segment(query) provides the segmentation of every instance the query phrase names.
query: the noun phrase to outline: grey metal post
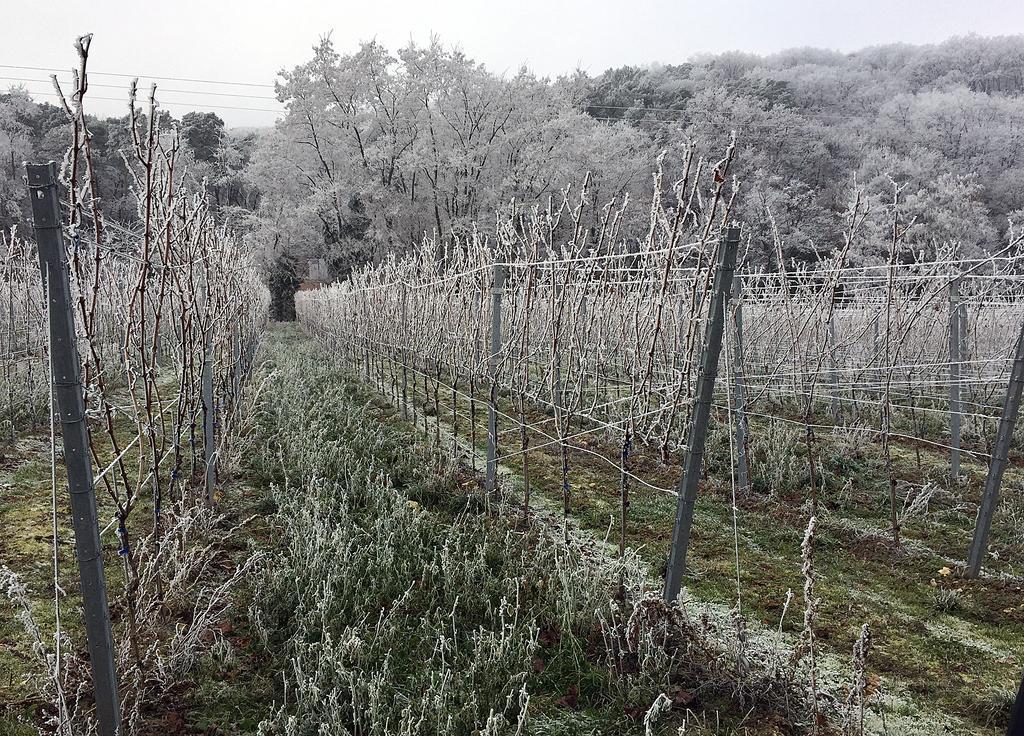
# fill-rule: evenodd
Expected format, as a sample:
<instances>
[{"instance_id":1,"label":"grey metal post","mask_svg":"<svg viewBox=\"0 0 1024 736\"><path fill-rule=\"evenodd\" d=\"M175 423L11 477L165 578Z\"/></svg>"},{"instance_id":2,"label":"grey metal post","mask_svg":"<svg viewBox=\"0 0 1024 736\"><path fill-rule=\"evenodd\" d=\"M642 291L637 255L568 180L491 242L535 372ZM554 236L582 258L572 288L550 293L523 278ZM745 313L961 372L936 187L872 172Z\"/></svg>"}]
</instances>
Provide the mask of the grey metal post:
<instances>
[{"instance_id":1,"label":"grey metal post","mask_svg":"<svg viewBox=\"0 0 1024 736\"><path fill-rule=\"evenodd\" d=\"M14 394L15 379L14 364L10 361L5 361L5 376L8 386L8 413L10 424L10 441L13 446L16 442L17 436L15 420L16 416ZM14 309L14 299L13 274L10 275L12 282L8 289L8 302L7 306L8 326L6 352L12 355L16 352L15 342ZM12 151L12 179L17 179L14 171L13 150Z\"/></svg>"},{"instance_id":2,"label":"grey metal post","mask_svg":"<svg viewBox=\"0 0 1024 736\"><path fill-rule=\"evenodd\" d=\"M204 355L201 374L201 391L204 413L204 486L207 504L212 504L215 481L216 454L214 433L215 411L213 400L213 328L211 323L206 329L204 339Z\"/></svg>"},{"instance_id":3,"label":"grey metal post","mask_svg":"<svg viewBox=\"0 0 1024 736\"><path fill-rule=\"evenodd\" d=\"M949 359L949 414L950 436L950 478L955 484L960 474L960 457L962 416L961 393L961 347L962 333L959 291L959 278L950 281L949 290L949 333L948 337Z\"/></svg>"},{"instance_id":4,"label":"grey metal post","mask_svg":"<svg viewBox=\"0 0 1024 736\"><path fill-rule=\"evenodd\" d=\"M748 436L749 428L746 410L746 390L744 374L743 326L743 315L741 298L743 285L742 276L736 275L732 282L732 296L735 302L734 309L734 324L735 346L733 360L733 389L734 409L736 413L735 436L737 451L737 468L738 484L741 491L746 491L749 487Z\"/></svg>"},{"instance_id":5,"label":"grey metal post","mask_svg":"<svg viewBox=\"0 0 1024 736\"><path fill-rule=\"evenodd\" d=\"M552 340L552 375L550 391L552 408L559 420L562 403L562 397L563 391L560 360L560 351L556 349L555 339L562 340L562 334L555 334ZM556 308L561 310L562 287L558 282L556 273L552 267L552 320L556 320ZM564 320L559 322L564 325Z\"/></svg>"},{"instance_id":6,"label":"grey metal post","mask_svg":"<svg viewBox=\"0 0 1024 736\"><path fill-rule=\"evenodd\" d=\"M493 282L491 292L491 328L489 345L488 372L490 388L490 398L488 410L488 426L486 468L486 490L489 495L498 501L497 465L497 373L500 353L502 348L502 300L506 275L505 265L496 263L493 268Z\"/></svg>"},{"instance_id":7,"label":"grey metal post","mask_svg":"<svg viewBox=\"0 0 1024 736\"><path fill-rule=\"evenodd\" d=\"M879 314L876 313L873 320L873 353L871 361L871 365L876 365L879 360L881 350L880 345L880 321ZM881 406L882 390L878 387L881 371L871 371L869 374L869 381L875 384L876 388L874 392L875 397L879 400L879 406L880 418L882 410Z\"/></svg>"},{"instance_id":8,"label":"grey metal post","mask_svg":"<svg viewBox=\"0 0 1024 736\"><path fill-rule=\"evenodd\" d=\"M472 369L469 374L470 394L469 400L470 418L470 443L471 451L470 455L471 467L475 473L477 466L477 455L476 388L479 375L478 371L483 352L481 334L482 330L476 329L474 335ZM478 319L482 319L483 311L483 290L476 292L473 306L473 316L474 322Z\"/></svg>"},{"instance_id":9,"label":"grey metal post","mask_svg":"<svg viewBox=\"0 0 1024 736\"><path fill-rule=\"evenodd\" d=\"M231 377L231 410L233 414L237 410L241 389L243 362L243 351L241 335L241 330L237 321L234 321L232 328L232 357L233 363Z\"/></svg>"},{"instance_id":10,"label":"grey metal post","mask_svg":"<svg viewBox=\"0 0 1024 736\"><path fill-rule=\"evenodd\" d=\"M408 341L409 337L407 303L407 288L403 283L401 294L401 331L400 333L403 338L402 353L402 394L401 399L402 403L403 417L405 420L409 420L408 381L408 370L409 356Z\"/></svg>"},{"instance_id":11,"label":"grey metal post","mask_svg":"<svg viewBox=\"0 0 1024 736\"><path fill-rule=\"evenodd\" d=\"M1010 724L1007 731L1007 736L1020 736L1024 735L1024 679L1022 679L1011 714L1010 720Z\"/></svg>"},{"instance_id":12,"label":"grey metal post","mask_svg":"<svg viewBox=\"0 0 1024 736\"><path fill-rule=\"evenodd\" d=\"M553 361L551 383L551 401L556 430L558 435L561 460L561 468L563 511L564 519L568 518L570 510L570 484L568 470L568 454L564 436L566 432L563 423L563 396L564 390L560 359L561 353L560 344L564 338L562 333L565 324L564 307L562 300L562 287L558 282L556 273L552 268L552 319L559 324L557 331L552 330L551 357ZM563 525L566 535L569 527ZM557 311L553 308L557 305Z\"/></svg>"},{"instance_id":13,"label":"grey metal post","mask_svg":"<svg viewBox=\"0 0 1024 736\"><path fill-rule=\"evenodd\" d=\"M728 301L740 238L740 228L730 226L719 249L719 258L714 279L712 303L709 312L696 397L691 416L683 473L677 488L677 509L668 561L664 592L665 602L673 603L679 594L686 571L686 560L710 415L722 341L724 322L724 310Z\"/></svg>"},{"instance_id":14,"label":"grey metal post","mask_svg":"<svg viewBox=\"0 0 1024 736\"><path fill-rule=\"evenodd\" d=\"M120 732L120 710L104 570L102 559L93 475L85 415L85 407L71 301L69 274L62 231L62 219L57 190L58 166L52 163L26 166L41 273L47 287L51 352L51 375L60 423L70 498L86 630L100 736L114 736Z\"/></svg>"},{"instance_id":15,"label":"grey metal post","mask_svg":"<svg viewBox=\"0 0 1024 736\"><path fill-rule=\"evenodd\" d=\"M579 327L579 332L582 340L587 334L586 328L588 317L588 296L586 290L581 297L576 323ZM583 401L586 401L586 379L587 373L584 369L580 375L581 389L580 393ZM584 285L584 290L588 286Z\"/></svg>"},{"instance_id":16,"label":"grey metal post","mask_svg":"<svg viewBox=\"0 0 1024 736\"><path fill-rule=\"evenodd\" d=\"M997 432L997 437L986 480L967 566L967 577L978 577L987 546L992 520L997 503L1002 479L1008 460L1008 456L1013 433L1018 417L1021 399L1024 388L1024 322L1016 343L1014 358L1007 394Z\"/></svg>"},{"instance_id":17,"label":"grey metal post","mask_svg":"<svg viewBox=\"0 0 1024 736\"><path fill-rule=\"evenodd\" d=\"M966 361L970 359L969 344L969 327L968 308L967 303L962 300L960 302L959 317L960 343L960 350L961 362Z\"/></svg>"},{"instance_id":18,"label":"grey metal post","mask_svg":"<svg viewBox=\"0 0 1024 736\"><path fill-rule=\"evenodd\" d=\"M838 358L834 318L834 306L833 312L829 317L827 325L829 354L830 358L830 382L832 391L831 404L831 410L833 418L838 421L841 415L841 410L839 394Z\"/></svg>"}]
</instances>

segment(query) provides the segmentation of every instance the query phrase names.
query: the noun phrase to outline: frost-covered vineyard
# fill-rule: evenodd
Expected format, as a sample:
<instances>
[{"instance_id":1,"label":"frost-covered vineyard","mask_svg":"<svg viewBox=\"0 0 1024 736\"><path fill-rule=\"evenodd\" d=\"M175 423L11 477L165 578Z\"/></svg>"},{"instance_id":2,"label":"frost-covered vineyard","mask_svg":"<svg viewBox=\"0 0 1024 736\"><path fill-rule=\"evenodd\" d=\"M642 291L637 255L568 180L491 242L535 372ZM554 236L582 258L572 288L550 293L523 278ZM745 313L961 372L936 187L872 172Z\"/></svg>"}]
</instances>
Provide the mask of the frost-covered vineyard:
<instances>
[{"instance_id":1,"label":"frost-covered vineyard","mask_svg":"<svg viewBox=\"0 0 1024 736\"><path fill-rule=\"evenodd\" d=\"M649 236L639 248L616 242L614 202L606 208L609 226L596 243L551 238L563 216L577 225L587 194L566 191L560 204L499 223L494 238L473 237L449 247L427 239L412 259L386 261L353 275L348 282L299 295L298 318L323 347L361 373L416 426L443 457L485 467L485 490L495 500L530 509L530 448L558 455L557 485L566 529L579 497L587 504L589 471L574 479L576 461L597 459L617 489L619 510L604 535L626 556L628 546L646 541L629 523L631 488L662 494L684 494L685 470L675 488L644 477L631 456L641 444L665 462L706 442L691 426L703 376L717 376L718 389L707 394L727 438L727 466L718 468L731 495L733 533L738 540L743 528L736 497L751 493L751 463L778 461L778 454L751 459L760 432L778 442L779 424L799 428L804 439L808 515L817 516L819 499L848 493L853 474L823 462L818 448L849 439L881 446L887 479L872 506L888 506L887 524L861 530L880 539L887 532L899 546L902 527L929 520L932 505L960 504L964 497L959 456L989 460L1015 357L1020 366L1019 326L1023 317L1016 254L971 260L940 253L935 260L897 261L875 266L852 266L846 259L858 236L860 202L851 204L847 245L831 260L772 273L740 267L732 285L722 281L728 238L715 237L716 206L702 218L686 207L687 178L675 185L676 202L661 210L661 192L654 198ZM943 475L896 480L892 444L939 449L948 459ZM812 520L802 549L792 549L794 565L805 564L805 600L813 600L813 572L809 562ZM718 371L705 369L716 308L724 327ZM813 643L814 611L808 607L802 641ZM737 608L742 597L738 541L735 564ZM979 524L974 543L987 547L987 528ZM966 548L946 548L949 558L967 557ZM811 659L810 682L815 688L817 664ZM753 469L762 480L772 469Z\"/></svg>"},{"instance_id":2,"label":"frost-covered vineyard","mask_svg":"<svg viewBox=\"0 0 1024 736\"><path fill-rule=\"evenodd\" d=\"M29 168L37 242L12 229L3 236L2 320L6 450L16 458L25 440L45 431L52 506L52 552L48 579L55 592L41 624L26 587L42 582L22 579L4 558L0 571L15 620L23 627L34 659L32 679L48 708L38 727L58 733L112 732L112 716L133 732L157 689L195 658L200 634L224 613L229 588L249 567L241 566L228 581L213 581L203 572L212 562L213 549L194 545L193 534L214 538L212 505L218 452L236 426L256 348L266 324L268 295L238 237L217 223L205 197L182 186L175 172L181 144L176 131L160 131L153 90L143 113L131 88L126 165L133 180L140 226L129 229L102 215L85 116L85 82L63 101L73 137L63 163ZM63 600L69 593L59 581L71 572L76 556L82 579L81 599ZM107 595L120 599L126 621L112 642ZM79 64L74 78L85 80L90 37L78 41ZM62 621L69 617L81 628L83 605L88 650L78 630L73 638ZM72 491L73 534L66 526L65 487ZM68 219L50 223L49 207L62 207ZM105 580L98 550L109 551ZM187 623L179 624L181 611L192 609ZM57 484L66 464L68 486ZM97 497L106 514L97 517Z\"/></svg>"},{"instance_id":3,"label":"frost-covered vineyard","mask_svg":"<svg viewBox=\"0 0 1024 736\"><path fill-rule=\"evenodd\" d=\"M91 35L79 37L70 80L54 75L51 106L22 89L0 94L0 143L26 159L23 179L0 179L0 735L212 734L402 736L1003 734L1024 734L1024 446L1018 420L1024 384L1024 235L1015 142L1024 128L1024 80L1005 70L1024 57L1024 37L956 39L935 47L885 47L843 56L803 49L753 61L741 54L555 79L498 75L437 41L391 54L377 41L341 56L328 38L274 86L237 82L221 110L257 112L243 98L284 106L272 129L234 133L213 113L163 111L159 86L128 85L122 118L94 117L91 67ZM177 85L223 84L181 75Z\"/></svg>"},{"instance_id":4,"label":"frost-covered vineyard","mask_svg":"<svg viewBox=\"0 0 1024 736\"><path fill-rule=\"evenodd\" d=\"M720 422L731 424L729 481L749 491L750 421L794 424L806 432L809 502L817 503L814 435L856 433L882 445L890 478L891 532L898 544L901 514L925 511L935 478L924 477L897 490L890 447L894 441L940 448L950 454L950 476L958 487L960 454L990 460L997 420L1003 415L1012 365L1024 359L1017 346L1023 314L1017 254L965 260L941 252L936 260L898 262L895 253L888 265L854 266L846 261L864 215L857 200L850 206L847 244L831 259L775 272L734 267L739 240L727 262L722 257L729 244L716 235L717 203L703 216L688 208L689 180L685 177L675 184L676 201L662 208L662 191L656 191L648 238L638 246L618 241L615 225L623 214L610 202L598 242L585 241L579 220L588 192L565 192L561 204L499 222L494 238L475 236L448 246L426 239L413 258L387 261L354 274L347 282L299 295L298 318L327 349L348 360L408 414L419 384L439 441L443 400L454 435L464 421L476 438L476 407L494 413L486 430L488 462L516 461L528 480L530 443L561 448L563 507L568 515L573 487L567 454L570 448L593 454L621 474L620 536L624 546L629 486L633 481L662 493L677 493L632 473L629 454L634 441L651 446L664 461L687 452L690 431L701 379L719 378L703 400L712 402ZM728 327L714 346L708 322L717 307ZM608 440L612 455L602 455L580 443L593 434ZM576 238L561 242L552 237L564 216ZM711 372L705 357L713 353L719 367ZM459 460L463 448L451 442L452 459ZM431 421L423 415L423 428L429 439ZM499 429L497 416L515 426Z\"/></svg>"}]
</instances>

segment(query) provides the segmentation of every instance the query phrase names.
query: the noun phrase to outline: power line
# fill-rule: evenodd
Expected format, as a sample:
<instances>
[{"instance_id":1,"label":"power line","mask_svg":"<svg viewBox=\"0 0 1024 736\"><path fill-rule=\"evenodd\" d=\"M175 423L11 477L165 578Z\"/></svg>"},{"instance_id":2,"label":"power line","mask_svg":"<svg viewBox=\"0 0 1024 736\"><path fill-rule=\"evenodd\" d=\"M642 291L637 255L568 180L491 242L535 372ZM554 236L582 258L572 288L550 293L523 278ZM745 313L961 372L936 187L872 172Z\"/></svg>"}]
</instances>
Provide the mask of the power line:
<instances>
[{"instance_id":1,"label":"power line","mask_svg":"<svg viewBox=\"0 0 1024 736\"><path fill-rule=\"evenodd\" d=\"M270 84L204 79L121 73L90 71L87 73L92 76L105 76L127 78L146 79L207 84L218 84L228 86L241 86L257 88L275 89L275 85ZM679 115L685 115L687 111L674 108L595 104L584 106L585 110L613 110L668 113ZM54 73L67 73L66 69L0 64L0 68L36 71ZM237 94L221 92L206 92L198 90L191 91L202 94L272 100L277 98L265 96ZM675 119L654 119L626 120L622 118L603 117L593 116L600 120L622 120L626 122L673 122ZM11 78L17 81L50 81L18 78ZM107 85L98 83L93 86L108 87L117 87L117 85ZM165 89L166 92L187 92L183 90Z\"/></svg>"},{"instance_id":2,"label":"power line","mask_svg":"<svg viewBox=\"0 0 1024 736\"><path fill-rule=\"evenodd\" d=\"M256 108L224 105L201 102L165 101L160 102L160 106L170 106L208 108L242 111L271 112L281 114L286 110L277 110L266 108ZM587 116L592 119L602 121L628 123L654 123L658 122L669 123L681 122L677 120L654 119L644 118L633 120L618 118L594 116ZM157 91L169 93L211 95L237 97L249 97L270 100L275 98L244 95L236 95L225 93L206 92L199 90L186 90L164 89ZM93 100L126 102L126 99L88 95L86 99ZM0 77L0 80L17 82L22 81L45 83L49 82L42 80L33 80L10 77ZM60 97L54 92L39 92L30 90L29 95L36 96ZM117 89L122 88L117 85L92 84L92 86L104 87Z\"/></svg>"},{"instance_id":3,"label":"power line","mask_svg":"<svg viewBox=\"0 0 1024 736\"><path fill-rule=\"evenodd\" d=\"M189 90L166 88L158 88L158 92L169 93L196 94L200 95L255 99L277 101L276 97L261 95L254 95L222 92L199 90ZM50 85L52 80L46 79L39 79L19 77L0 77L0 80L9 81L35 83ZM90 82L88 87L98 87L114 89L125 89L124 85L120 84L107 84Z\"/></svg>"},{"instance_id":4,"label":"power line","mask_svg":"<svg viewBox=\"0 0 1024 736\"><path fill-rule=\"evenodd\" d=\"M165 77L89 71L88 75L133 78L141 78L209 84L216 84L274 89L274 85L174 77ZM159 92L179 94L190 94L275 101L277 98L269 96L199 90L188 90L164 88ZM604 105L585 105L584 110L615 110L672 113L684 115L686 111L668 108ZM633 123L681 122L681 118L643 118L631 119L624 117L617 117L588 115L593 119L601 121ZM66 70L49 68L0 64L0 68L59 73L67 73ZM50 80L16 77L0 77L4 81L50 84ZM208 107L246 111L258 111L281 112L276 110L215 105L204 105ZM114 89L122 89L122 85L91 83L91 86ZM181 102L167 102L162 104L180 106L189 104ZM90 95L90 99L103 100L112 99ZM51 94L33 92L31 94Z\"/></svg>"},{"instance_id":5,"label":"power line","mask_svg":"<svg viewBox=\"0 0 1024 736\"><path fill-rule=\"evenodd\" d=\"M174 102L160 102L158 107L173 106L192 108L207 108L240 111L269 112L267 113L283 114L284 110L276 110L268 108L255 108L202 103ZM127 103L127 99L108 97L94 96L90 95L85 99ZM55 92L31 92L30 94L34 96L47 96L57 98L61 97Z\"/></svg>"},{"instance_id":6,"label":"power line","mask_svg":"<svg viewBox=\"0 0 1024 736\"><path fill-rule=\"evenodd\" d=\"M596 104L594 105L587 105L584 109L591 110L595 109L616 110L621 110L630 111L632 110L650 112L669 112L679 114L685 114L686 111L677 109L634 106L621 106Z\"/></svg>"},{"instance_id":7,"label":"power line","mask_svg":"<svg viewBox=\"0 0 1024 736\"><path fill-rule=\"evenodd\" d=\"M211 84L218 84L230 86L239 86L274 89L275 85L244 82L234 82L222 80L215 80L191 78L171 77L151 75L103 72L88 70L86 74L94 76L107 76L127 78L152 79L181 82ZM16 65L0 64L0 68L59 73L67 73L68 69L61 69Z\"/></svg>"},{"instance_id":8,"label":"power line","mask_svg":"<svg viewBox=\"0 0 1024 736\"><path fill-rule=\"evenodd\" d=\"M680 123L685 122L679 119L645 118L632 119L587 115L594 120L633 124L650 123Z\"/></svg>"}]
</instances>

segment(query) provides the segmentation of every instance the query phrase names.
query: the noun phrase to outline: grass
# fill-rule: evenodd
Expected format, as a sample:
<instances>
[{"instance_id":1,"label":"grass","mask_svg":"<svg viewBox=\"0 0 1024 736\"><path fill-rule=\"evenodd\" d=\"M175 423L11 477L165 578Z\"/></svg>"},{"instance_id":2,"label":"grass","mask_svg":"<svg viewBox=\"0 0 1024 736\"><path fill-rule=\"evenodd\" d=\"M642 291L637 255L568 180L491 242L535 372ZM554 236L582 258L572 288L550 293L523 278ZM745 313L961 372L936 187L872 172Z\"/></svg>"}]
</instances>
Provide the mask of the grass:
<instances>
[{"instance_id":1,"label":"grass","mask_svg":"<svg viewBox=\"0 0 1024 736\"><path fill-rule=\"evenodd\" d=\"M289 705L267 723L267 733L292 734L311 729L373 733L519 733L598 734L644 733L643 717L660 693L670 693L694 712L678 705L652 726L654 733L672 733L689 721L689 733L801 733L771 700L779 688L791 687L795 705L800 686L735 673L730 630L711 632L712 622L696 622L676 631L662 615L643 562L632 556L619 563L586 534L563 543L560 521L543 514L525 520L514 508L486 503L477 479L415 446L412 427L398 412L292 331L274 336L275 378L268 385L261 424L273 441L252 456L252 472L275 487L285 552L271 568L256 616L289 684ZM608 660L627 628L637 640L637 660L613 666ZM657 630L672 640L690 630L693 642L655 643ZM702 718L717 726L710 731L697 724Z\"/></svg>"},{"instance_id":2,"label":"grass","mask_svg":"<svg viewBox=\"0 0 1024 736\"><path fill-rule=\"evenodd\" d=\"M945 456L927 446L895 445L894 460L902 484L930 479L941 486L926 515L908 522L899 549L889 541L887 495L877 446L843 437L819 436L824 482L816 555L821 612L818 633L828 673L843 673L862 622L872 627L869 688L877 694L871 729L880 731L881 711L892 733L998 734L1004 725L1024 660L1024 601L1019 574L1024 473L1012 467L994 529L989 574L974 582L958 577L973 521L968 504L976 501L985 468L965 462L963 485L951 487L944 480ZM368 506L420 540L411 559L430 554L438 539L460 536L465 551L497 530L517 541L510 548L494 536L474 587L491 603L456 621L461 639L483 622L498 630L486 612L498 594L487 579L509 582L505 557L526 570L524 577L553 585L544 545L517 524L520 458L506 458L502 467L509 521L492 526L477 478L463 472L437 472L437 455L411 449L423 441L422 412L415 428L388 402L316 352L295 329L275 330L268 350L277 381L262 402L262 420L249 431L234 469L225 479L221 504L231 524L255 516L224 552L236 560L263 549L289 560L290 516L310 511L282 496L281 457L275 455L285 423L304 427L302 453L334 447L341 462L315 480L298 452L285 469L295 498L299 488L317 488L327 509L325 532L342 522L370 548L385 538L371 535L368 512L341 513L340 502L370 488L354 469L374 468L389 477L394 495L386 504ZM704 604L725 611L736 602L737 553L743 612L766 635L780 625L788 636L799 630L800 542L807 521L805 451L798 433L754 419L753 492L737 497L735 545L726 433L712 434L694 529L688 593ZM360 633L352 609L323 626L292 628L286 615L269 627L266 610L252 623L246 611L252 601L285 603L261 577L238 591L214 648L182 687L165 695L150 714L152 732L251 734L269 717L267 727L289 733L274 709L285 702L282 678L297 677L286 658L323 634ZM531 691L532 734L643 732L637 715L670 680L625 687L594 656L594 626L558 627L557 603L535 590L528 609L533 627L518 630L520 640L537 639L510 665L486 674L473 690L483 701L495 701L512 670ZM28 433L5 452L0 477L0 559L29 581L34 613L45 630L52 626L49 438ZM572 526L617 545L618 470L589 454L573 450L570 457ZM32 734L40 703L22 682L33 668L24 633L0 605L0 733ZM649 585L661 577L676 503L673 496L633 484L627 537ZM686 719L691 733L789 733L767 710L747 721L726 693L710 688L689 716L675 711L657 727L669 733ZM417 640L405 654L404 678L389 679L392 694L430 686L415 678L414 665L430 658L422 622L453 598L423 599L404 612L391 634ZM530 475L538 512L557 524L561 498L560 460L554 446L530 451ZM74 642L82 643L70 531L62 517L59 535L64 624ZM672 489L680 467L638 446L633 471L654 485ZM104 551L118 628L123 609L115 602L123 582L112 540ZM438 433L446 456L452 441L450 396L441 390ZM582 438L588 450L616 457L615 439L595 434ZM314 705L302 712L291 690L287 713L313 722L325 715ZM377 659L345 664L351 674L375 675ZM483 453L485 404L477 407L478 467ZM462 418L456 439L464 456L468 448L469 428ZM519 441L515 423L500 420L510 444ZM280 373L290 358L301 359L298 372ZM330 413L315 407L331 395L338 397ZM282 401L281 374L290 380L289 402ZM144 504L133 517L143 526L150 516ZM265 648L259 639L273 629L279 638ZM782 620L787 589L798 595ZM101 518L109 518L112 508L101 498ZM360 446L354 427L373 438ZM346 692L345 682L333 680L332 691ZM439 417L430 418L430 443ZM341 489L324 481L346 479Z\"/></svg>"},{"instance_id":3,"label":"grass","mask_svg":"<svg viewBox=\"0 0 1024 736\"><path fill-rule=\"evenodd\" d=\"M52 554L50 500L51 486L48 438L20 438L17 444L7 450L3 467L0 471L0 527L5 531L0 537L0 561L30 582L34 615L44 630L52 631L55 618L53 601L52 573ZM22 722L31 722L38 704L33 700L34 691L23 684L33 666L33 656L21 625L14 617L15 611L4 596L0 601L0 702L14 704L6 709L6 727L13 733L32 733L31 729ZM75 579L69 572L62 577L61 584L70 594L66 599L68 612L66 624L71 630L81 630L81 620L75 613L81 606L75 590ZM74 559L74 549L62 544L58 549L58 557L65 569ZM62 524L61 533L66 539L69 531L67 524Z\"/></svg>"},{"instance_id":4,"label":"grass","mask_svg":"<svg viewBox=\"0 0 1024 736\"><path fill-rule=\"evenodd\" d=\"M0 563L8 567L26 584L32 616L51 651L56 618L53 575L52 493L50 436L39 429L22 431L15 443L4 448L0 477ZM247 641L245 605L252 591L238 590L238 609L223 622L216 641L234 652L226 663L211 657L204 658L194 676L157 695L145 705L143 733L151 729L177 734L202 719L195 715L197 702L208 716L204 722L218 733L254 733L261 713L267 712L265 696L267 689ZM0 596L0 734L35 733L43 724L48 708L35 686L40 670L28 637L6 595ZM75 655L84 656L85 646L72 527L67 510L66 483L58 444L56 474L58 493L57 526L61 624ZM126 625L125 578L115 534L109 532L101 539L115 641L124 641ZM265 493L257 493L240 478L228 478L221 490L221 525L227 529L268 510L259 506ZM244 535L219 546L214 553L220 558L212 578L223 577L231 567L249 556L257 539L272 540L257 522L248 524ZM128 523L132 538L139 541L152 526L152 499L143 494ZM115 515L114 502L101 488L96 496L101 527ZM134 425L122 417L115 427L122 448L134 437ZM98 451L103 466L114 456L105 436ZM130 471L139 458L137 448L124 457ZM183 610L177 623L187 624L190 612ZM165 406L175 401L166 391Z\"/></svg>"},{"instance_id":5,"label":"grass","mask_svg":"<svg viewBox=\"0 0 1024 736\"><path fill-rule=\"evenodd\" d=\"M965 457L961 485L949 486L945 452L923 443L899 442L892 449L900 493L927 480L941 487L924 515L907 521L902 531L902 546L894 546L888 528L888 491L880 449L875 442L818 434L819 471L824 477L816 556L821 604L819 639L834 659L846 659L863 622L871 626L873 645L869 666L881 689L878 708L887 710L889 724L903 712L909 733L997 734L1004 729L1024 661L1024 597L1022 593L1020 520L1024 502L1024 471L1016 464L1008 473L990 547L995 554L980 580L959 577L973 528L973 504L977 503L986 467ZM778 627L787 590L800 591L799 545L808 518L806 457L801 428L752 418L752 492L738 496L734 540L728 442L720 414L709 444L691 546L689 592L702 600L729 605L737 599L737 566L744 611L765 628ZM570 451L572 519L591 532L614 543L618 541L619 468L582 451ZM663 574L675 505L674 497L633 483L627 538L657 578ZM560 459L554 446L530 451L530 480L535 499L561 504ZM633 457L633 472L656 486L672 489L681 471L676 460L663 464L655 453L638 446ZM422 380L415 402L440 416L446 438L452 431L450 393L442 387L438 413L422 392ZM597 431L577 443L610 459L618 456L618 446ZM504 453L519 451L517 424L502 416L498 424ZM510 489L522 491L519 456L502 465ZM484 454L486 404L478 399L477 454ZM458 400L460 439L468 441L468 399ZM935 610L940 590L958 599L950 610ZM793 633L801 623L792 611L781 627ZM396 374L386 364L381 370L387 393ZM533 410L528 421L544 421L545 412ZM499 409L514 416L512 405L502 398ZM425 437L432 442L434 421Z\"/></svg>"}]
</instances>

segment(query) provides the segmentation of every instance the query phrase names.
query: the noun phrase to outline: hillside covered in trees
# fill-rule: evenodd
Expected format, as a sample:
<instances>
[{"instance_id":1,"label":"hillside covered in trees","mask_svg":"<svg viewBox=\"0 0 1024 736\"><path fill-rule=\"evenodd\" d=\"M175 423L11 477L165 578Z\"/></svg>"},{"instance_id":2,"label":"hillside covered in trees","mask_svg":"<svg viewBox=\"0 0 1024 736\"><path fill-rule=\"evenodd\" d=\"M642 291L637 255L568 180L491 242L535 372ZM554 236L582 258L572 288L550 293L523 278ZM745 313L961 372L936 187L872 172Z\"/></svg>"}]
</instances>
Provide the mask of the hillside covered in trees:
<instances>
[{"instance_id":1,"label":"hillside covered in trees","mask_svg":"<svg viewBox=\"0 0 1024 736\"><path fill-rule=\"evenodd\" d=\"M180 66L184 53L145 55L181 84L274 88L276 97L181 89L166 92L231 98L214 109L280 114L273 126L236 130L202 107L177 118L160 110L160 90L125 85L125 117L90 117L89 54L92 33L75 39L79 64L48 105L17 86L0 95L0 716L0 735L441 736L998 735L1024 730L1024 444L1018 419L1024 398L1024 35L866 48L854 54L804 48L763 56L734 52L543 78L527 69L500 75L438 39L394 50L374 41L342 48L326 36L295 66L268 80L230 83L222 57L202 56L208 74ZM251 36L271 49L282 16L274 9ZM629 35L616 27L616 59L625 57ZM236 12L227 39L242 46ZM526 35L501 28L518 50Z\"/></svg>"},{"instance_id":2,"label":"hillside covered in trees","mask_svg":"<svg viewBox=\"0 0 1024 736\"><path fill-rule=\"evenodd\" d=\"M550 81L526 71L500 77L437 40L392 52L371 41L346 54L324 38L306 63L282 74L276 92L288 111L271 130L229 132L214 113L189 113L178 121L161 112L161 133L180 130L183 163L197 181L205 179L212 203L234 227L246 230L272 272L295 270L283 282L303 277L307 260L323 259L331 276L344 276L352 267L405 249L429 232L450 239L492 227L496 210L531 208L587 184L586 221L596 228L608 202L634 201L619 231L627 238L643 237L653 172L661 162L666 183L675 180L686 140L713 165L736 132L736 154L730 171L739 185L734 211L752 238L747 258L771 268L781 254L808 263L842 243L842 216L856 193L870 205L868 220L851 259L869 262L887 258L895 207L908 232L901 239L901 260L955 246L967 258L1000 249L1024 204L1024 37L956 38L935 46L888 45L848 54L800 48L765 57L735 52L670 64L610 69L594 77L580 71ZM63 111L15 89L0 96L0 161L61 158L69 122ZM107 216L127 226L137 218L122 157L128 143L125 120L89 121ZM0 176L0 227L24 224L24 189L15 166L3 166Z\"/></svg>"}]
</instances>

